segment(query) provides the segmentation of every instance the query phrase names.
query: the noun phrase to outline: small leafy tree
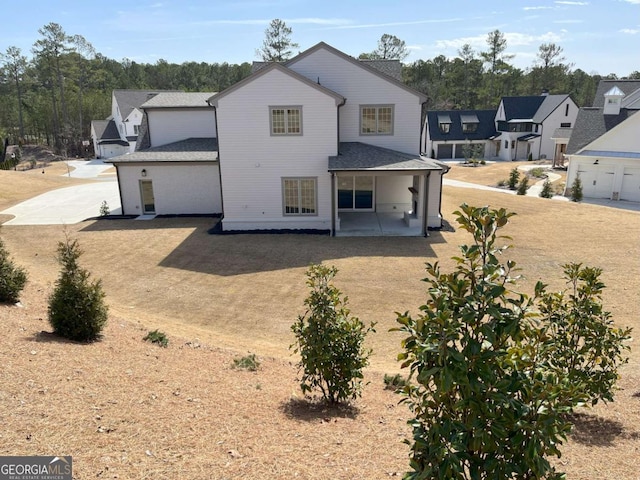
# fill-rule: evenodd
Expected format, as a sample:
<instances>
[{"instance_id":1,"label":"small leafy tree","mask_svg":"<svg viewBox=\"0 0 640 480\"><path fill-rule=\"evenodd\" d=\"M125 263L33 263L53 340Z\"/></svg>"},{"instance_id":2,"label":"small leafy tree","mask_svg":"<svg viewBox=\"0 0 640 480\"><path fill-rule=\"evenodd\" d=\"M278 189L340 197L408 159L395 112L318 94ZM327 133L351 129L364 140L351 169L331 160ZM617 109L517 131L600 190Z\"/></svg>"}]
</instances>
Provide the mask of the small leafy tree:
<instances>
[{"instance_id":1,"label":"small leafy tree","mask_svg":"<svg viewBox=\"0 0 640 480\"><path fill-rule=\"evenodd\" d=\"M99 212L101 217L110 215L110 210L108 204L106 200L104 200L101 205L100 208L100 212Z\"/></svg>"},{"instance_id":2,"label":"small leafy tree","mask_svg":"<svg viewBox=\"0 0 640 480\"><path fill-rule=\"evenodd\" d=\"M542 190L540 192L539 196L542 198L552 198L553 196L553 191L551 182L547 179L543 184Z\"/></svg>"},{"instance_id":3,"label":"small leafy tree","mask_svg":"<svg viewBox=\"0 0 640 480\"><path fill-rule=\"evenodd\" d=\"M628 362L622 352L629 349L624 342L630 338L631 328L614 328L610 312L605 311L601 302L601 295L605 286L600 279L602 269L593 267L584 267L577 262L564 265L565 278L570 287L569 292L543 293L538 304L546 340L544 344L545 357L553 359L552 365L559 377L566 378L571 385L579 387L579 396L573 402L590 402L593 406L599 401L613 401L613 394L618 375L617 370L619 365Z\"/></svg>"},{"instance_id":4,"label":"small leafy tree","mask_svg":"<svg viewBox=\"0 0 640 480\"><path fill-rule=\"evenodd\" d=\"M517 167L514 167L510 172L508 182L508 186L510 190L516 190L518 183L520 175L519 171L518 171Z\"/></svg>"},{"instance_id":5,"label":"small leafy tree","mask_svg":"<svg viewBox=\"0 0 640 480\"><path fill-rule=\"evenodd\" d=\"M1 238L0 241L0 302L15 303L19 301L20 295L26 284L27 280L27 274L24 269L14 264Z\"/></svg>"},{"instance_id":6,"label":"small leafy tree","mask_svg":"<svg viewBox=\"0 0 640 480\"><path fill-rule=\"evenodd\" d=\"M62 268L61 272L49 301L48 316L55 333L63 337L78 341L88 342L97 340L107 320L108 309L104 300L105 296L100 280L91 281L89 272L78 265L78 260L82 253L77 241L66 237L65 241L58 243L57 258Z\"/></svg>"},{"instance_id":7,"label":"small leafy tree","mask_svg":"<svg viewBox=\"0 0 640 480\"><path fill-rule=\"evenodd\" d=\"M407 313L398 315L399 330L407 335L402 343L404 351L399 355L403 368L410 368L408 384L400 390L414 417L409 422L413 430L413 442L407 441L411 448L410 472L405 479L551 479L558 480L565 477L551 466L547 457L560 455L559 448L572 426L569 415L581 403L611 399L618 366L622 362L623 341L628 338L629 330L614 330L598 299L603 286L598 279L600 270L567 265L564 270L574 290L568 299L562 294L548 294L540 281L536 286L533 298L514 291L516 264L512 261L500 262L499 257L509 246L496 246L499 231L514 213L464 205L455 213L460 226L473 236L473 244L461 246L461 255L453 258L457 264L451 273L443 273L438 264L427 264L428 298L416 318Z\"/></svg>"},{"instance_id":8,"label":"small leafy tree","mask_svg":"<svg viewBox=\"0 0 640 480\"><path fill-rule=\"evenodd\" d=\"M572 184L571 189L571 197L570 197L573 202L578 202L582 201L583 197L583 188L581 179L579 173L575 178Z\"/></svg>"},{"instance_id":9,"label":"small leafy tree","mask_svg":"<svg viewBox=\"0 0 640 480\"><path fill-rule=\"evenodd\" d=\"M517 191L517 195L526 195L528 188L528 176L524 175L519 184L518 187Z\"/></svg>"},{"instance_id":10,"label":"small leafy tree","mask_svg":"<svg viewBox=\"0 0 640 480\"><path fill-rule=\"evenodd\" d=\"M301 357L299 368L302 374L300 387L305 394L315 389L320 389L324 400L330 403L340 403L355 399L361 394L363 370L368 364L371 351L364 348L365 337L374 327L373 323L368 327L356 317L350 315L350 311L347 307L348 299L331 283L338 271L334 266L312 265L307 272L307 284L311 291L304 303L307 307L306 313L300 316L291 327L297 342L291 346L295 353L300 353Z\"/></svg>"}]
</instances>

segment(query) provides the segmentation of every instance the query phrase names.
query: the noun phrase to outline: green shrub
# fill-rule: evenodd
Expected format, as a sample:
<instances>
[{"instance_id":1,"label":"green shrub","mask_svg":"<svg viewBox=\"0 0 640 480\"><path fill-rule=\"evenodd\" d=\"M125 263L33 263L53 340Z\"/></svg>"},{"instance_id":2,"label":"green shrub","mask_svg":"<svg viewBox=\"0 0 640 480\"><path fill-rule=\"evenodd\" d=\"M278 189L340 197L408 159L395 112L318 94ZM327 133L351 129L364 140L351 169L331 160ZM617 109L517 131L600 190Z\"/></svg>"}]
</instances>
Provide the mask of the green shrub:
<instances>
[{"instance_id":1,"label":"green shrub","mask_svg":"<svg viewBox=\"0 0 640 480\"><path fill-rule=\"evenodd\" d=\"M540 192L539 196L543 198L552 198L554 194L553 193L553 188L551 183L547 178L543 184L542 190Z\"/></svg>"},{"instance_id":2,"label":"green shrub","mask_svg":"<svg viewBox=\"0 0 640 480\"><path fill-rule=\"evenodd\" d=\"M577 174L572 184L571 188L570 197L572 201L577 202L582 201L583 197L583 189L581 179L579 174Z\"/></svg>"},{"instance_id":3,"label":"green shrub","mask_svg":"<svg viewBox=\"0 0 640 480\"><path fill-rule=\"evenodd\" d=\"M255 354L249 354L249 355L233 360L234 364L234 368L242 369L250 371L257 371L260 365L260 363Z\"/></svg>"},{"instance_id":4,"label":"green shrub","mask_svg":"<svg viewBox=\"0 0 640 480\"><path fill-rule=\"evenodd\" d=\"M507 182L509 189L514 190L518 187L517 186L519 180L520 174L516 166L510 172L508 182Z\"/></svg>"},{"instance_id":5,"label":"green shrub","mask_svg":"<svg viewBox=\"0 0 640 480\"><path fill-rule=\"evenodd\" d=\"M390 390L396 390L400 388L405 387L408 383L406 379L402 375L398 374L392 375L385 374L383 379L385 387L385 389Z\"/></svg>"},{"instance_id":6,"label":"green shrub","mask_svg":"<svg viewBox=\"0 0 640 480\"><path fill-rule=\"evenodd\" d=\"M528 178L525 174L521 180L517 190L517 195L526 195L528 187Z\"/></svg>"},{"instance_id":7,"label":"green shrub","mask_svg":"<svg viewBox=\"0 0 640 480\"><path fill-rule=\"evenodd\" d=\"M412 429L410 472L404 479L563 479L546 457L560 456L560 447L572 427L569 414L585 402L595 403L598 399L611 400L618 366L623 361L622 352L630 331L613 328L608 314L603 311L599 298L604 286L598 279L600 271L573 264L565 265L565 275L572 288L568 297L563 293L548 293L544 284L538 281L533 297L514 291L516 264L511 259L502 264L498 258L510 247L496 245L499 231L513 214L506 211L462 205L455 213L461 228L473 235L472 245L461 245L452 273L442 272L438 263L427 264L427 300L415 318L408 313L398 314L399 331L406 333L399 358L403 368L410 367L409 384L398 391L414 416L408 422Z\"/></svg>"},{"instance_id":8,"label":"green shrub","mask_svg":"<svg viewBox=\"0 0 640 480\"><path fill-rule=\"evenodd\" d=\"M316 389L320 390L324 399L330 403L339 403L355 399L361 394L363 370L368 364L371 351L364 349L364 341L367 333L373 331L374 323L367 327L356 317L351 316L347 307L348 299L331 283L337 272L337 268L320 265L312 265L307 272L307 284L311 291L304 303L307 307L306 313L299 316L291 328L296 338L296 343L290 347L302 356L298 367L302 373L300 387L305 394Z\"/></svg>"},{"instance_id":9,"label":"green shrub","mask_svg":"<svg viewBox=\"0 0 640 480\"><path fill-rule=\"evenodd\" d=\"M503 187L507 186L508 182L508 181L503 179L498 181L497 184L498 187Z\"/></svg>"},{"instance_id":10,"label":"green shrub","mask_svg":"<svg viewBox=\"0 0 640 480\"><path fill-rule=\"evenodd\" d=\"M15 303L19 301L20 295L26 284L27 280L27 273L23 268L16 266L11 259L8 251L0 238L0 302Z\"/></svg>"},{"instance_id":11,"label":"green shrub","mask_svg":"<svg viewBox=\"0 0 640 480\"><path fill-rule=\"evenodd\" d=\"M157 329L153 331L149 331L143 340L146 341L157 344L162 347L167 348L169 341L165 333L160 331Z\"/></svg>"},{"instance_id":12,"label":"green shrub","mask_svg":"<svg viewBox=\"0 0 640 480\"><path fill-rule=\"evenodd\" d=\"M546 175L545 170L541 167L535 167L537 168L530 169L529 172L529 176L536 178L544 178Z\"/></svg>"},{"instance_id":13,"label":"green shrub","mask_svg":"<svg viewBox=\"0 0 640 480\"><path fill-rule=\"evenodd\" d=\"M65 241L58 244L58 261L62 267L60 275L56 281L54 290L49 299L48 318L56 334L72 340L87 342L97 340L106 323L108 315L108 309L104 300L105 296L100 280L91 281L89 272L78 265L78 259L82 253L76 240L70 240L68 236Z\"/></svg>"}]
</instances>

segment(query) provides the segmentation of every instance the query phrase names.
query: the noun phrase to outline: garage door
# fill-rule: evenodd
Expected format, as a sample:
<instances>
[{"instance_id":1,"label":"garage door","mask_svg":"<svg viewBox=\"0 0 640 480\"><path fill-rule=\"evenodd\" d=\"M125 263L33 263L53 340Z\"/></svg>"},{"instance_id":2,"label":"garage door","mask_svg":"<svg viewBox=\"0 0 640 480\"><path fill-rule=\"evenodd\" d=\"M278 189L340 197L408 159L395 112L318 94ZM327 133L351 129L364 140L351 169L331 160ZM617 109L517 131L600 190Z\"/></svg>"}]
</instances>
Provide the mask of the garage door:
<instances>
[{"instance_id":1,"label":"garage door","mask_svg":"<svg viewBox=\"0 0 640 480\"><path fill-rule=\"evenodd\" d=\"M629 201L640 202L640 168L625 168L624 173L620 195L620 199Z\"/></svg>"},{"instance_id":2,"label":"garage door","mask_svg":"<svg viewBox=\"0 0 640 480\"><path fill-rule=\"evenodd\" d=\"M438 159L449 159L453 158L453 145L451 144L446 144L448 145L441 144L443 145L438 145L438 149L437 156Z\"/></svg>"},{"instance_id":3,"label":"garage door","mask_svg":"<svg viewBox=\"0 0 640 480\"><path fill-rule=\"evenodd\" d=\"M583 196L589 198L602 198L611 199L612 195L614 172L612 168L608 167L599 167L593 166L591 167L582 167L579 172L583 187Z\"/></svg>"}]
</instances>

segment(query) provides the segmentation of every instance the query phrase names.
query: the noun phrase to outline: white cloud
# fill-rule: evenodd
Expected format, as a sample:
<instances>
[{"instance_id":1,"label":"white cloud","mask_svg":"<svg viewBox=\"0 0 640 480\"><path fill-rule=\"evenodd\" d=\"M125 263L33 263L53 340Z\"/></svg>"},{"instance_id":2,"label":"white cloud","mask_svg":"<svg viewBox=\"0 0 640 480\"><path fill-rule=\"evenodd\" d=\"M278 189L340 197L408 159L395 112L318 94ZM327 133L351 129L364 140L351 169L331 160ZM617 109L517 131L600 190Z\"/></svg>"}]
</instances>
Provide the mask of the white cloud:
<instances>
[{"instance_id":1,"label":"white cloud","mask_svg":"<svg viewBox=\"0 0 640 480\"><path fill-rule=\"evenodd\" d=\"M554 3L562 5L583 6L588 6L590 2L570 1L557 1Z\"/></svg>"},{"instance_id":2,"label":"white cloud","mask_svg":"<svg viewBox=\"0 0 640 480\"><path fill-rule=\"evenodd\" d=\"M399 22L378 23L370 24L358 24L354 23L347 25L338 25L331 28L342 29L360 29L369 28L390 27L403 26L427 24L446 23L469 21L471 19L459 18L450 18L448 19L437 19L419 20Z\"/></svg>"},{"instance_id":3,"label":"white cloud","mask_svg":"<svg viewBox=\"0 0 640 480\"><path fill-rule=\"evenodd\" d=\"M527 11L542 10L550 10L555 8L551 6L533 6L531 7L523 7L523 10Z\"/></svg>"},{"instance_id":4,"label":"white cloud","mask_svg":"<svg viewBox=\"0 0 640 480\"><path fill-rule=\"evenodd\" d=\"M621 0L623 1L631 4L640 5L640 0Z\"/></svg>"},{"instance_id":5,"label":"white cloud","mask_svg":"<svg viewBox=\"0 0 640 480\"><path fill-rule=\"evenodd\" d=\"M640 29L630 29L627 28L619 30L621 33L634 35L640 33Z\"/></svg>"},{"instance_id":6,"label":"white cloud","mask_svg":"<svg viewBox=\"0 0 640 480\"><path fill-rule=\"evenodd\" d=\"M568 19L564 20L554 20L553 23L556 24L576 24L583 23L583 20L575 19Z\"/></svg>"}]
</instances>

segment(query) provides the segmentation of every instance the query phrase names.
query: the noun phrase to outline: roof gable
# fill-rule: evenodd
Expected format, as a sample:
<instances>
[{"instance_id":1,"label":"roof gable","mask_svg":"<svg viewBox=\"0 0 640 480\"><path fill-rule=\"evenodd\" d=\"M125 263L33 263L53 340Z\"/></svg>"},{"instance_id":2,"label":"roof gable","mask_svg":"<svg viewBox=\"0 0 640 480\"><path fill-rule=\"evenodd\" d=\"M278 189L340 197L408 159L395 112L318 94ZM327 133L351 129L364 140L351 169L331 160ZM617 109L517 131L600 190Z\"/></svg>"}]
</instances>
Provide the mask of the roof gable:
<instances>
[{"instance_id":1,"label":"roof gable","mask_svg":"<svg viewBox=\"0 0 640 480\"><path fill-rule=\"evenodd\" d=\"M621 109L618 115L604 115L603 108L586 107L579 110L570 140L567 146L567 154L575 154L612 129L629 118L632 114L637 113L633 110Z\"/></svg>"},{"instance_id":2,"label":"roof gable","mask_svg":"<svg viewBox=\"0 0 640 480\"><path fill-rule=\"evenodd\" d=\"M279 63L273 62L266 66L260 69L249 76L226 89L210 97L207 101L211 106L217 107L220 99L238 90L264 75L276 70L289 76L335 99L337 105L344 103L345 99L343 96L323 86L316 83L286 67Z\"/></svg>"},{"instance_id":3,"label":"roof gable","mask_svg":"<svg viewBox=\"0 0 640 480\"><path fill-rule=\"evenodd\" d=\"M119 139L121 138L117 128L114 120L93 120L91 123L97 139L99 141Z\"/></svg>"},{"instance_id":4,"label":"roof gable","mask_svg":"<svg viewBox=\"0 0 640 480\"><path fill-rule=\"evenodd\" d=\"M169 92L166 90L113 90L113 97L119 109L121 117L125 120L135 108L140 109L142 104L161 92Z\"/></svg>"},{"instance_id":5,"label":"roof gable","mask_svg":"<svg viewBox=\"0 0 640 480\"><path fill-rule=\"evenodd\" d=\"M640 80L613 80L603 79L599 82L593 102L593 107L597 107L599 108L604 107L604 94L614 87L616 87L627 96L632 94L640 89Z\"/></svg>"},{"instance_id":6,"label":"roof gable","mask_svg":"<svg viewBox=\"0 0 640 480\"><path fill-rule=\"evenodd\" d=\"M506 121L517 120L529 120L533 121L534 116L544 101L545 96L522 96L518 97L502 97L502 103L504 108L505 118Z\"/></svg>"},{"instance_id":7,"label":"roof gable","mask_svg":"<svg viewBox=\"0 0 640 480\"><path fill-rule=\"evenodd\" d=\"M158 108L209 108L207 101L210 97L216 94L216 92L160 92L141 105L141 108L147 109Z\"/></svg>"},{"instance_id":8,"label":"roof gable","mask_svg":"<svg viewBox=\"0 0 640 480\"><path fill-rule=\"evenodd\" d=\"M566 100L570 98L568 94L562 94L560 95L548 95L543 97L544 99L542 103L536 112L533 118L534 122L541 124L550 115Z\"/></svg>"},{"instance_id":9,"label":"roof gable","mask_svg":"<svg viewBox=\"0 0 640 480\"><path fill-rule=\"evenodd\" d=\"M421 102L425 102L427 98L424 94L406 85L399 80L387 74L383 73L372 65L372 62L363 62L323 42L321 42L299 54L285 63L286 66L290 66L320 50L324 50L359 67L360 68L388 82L393 85L402 89L414 95L419 98Z\"/></svg>"}]
</instances>

